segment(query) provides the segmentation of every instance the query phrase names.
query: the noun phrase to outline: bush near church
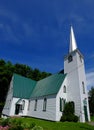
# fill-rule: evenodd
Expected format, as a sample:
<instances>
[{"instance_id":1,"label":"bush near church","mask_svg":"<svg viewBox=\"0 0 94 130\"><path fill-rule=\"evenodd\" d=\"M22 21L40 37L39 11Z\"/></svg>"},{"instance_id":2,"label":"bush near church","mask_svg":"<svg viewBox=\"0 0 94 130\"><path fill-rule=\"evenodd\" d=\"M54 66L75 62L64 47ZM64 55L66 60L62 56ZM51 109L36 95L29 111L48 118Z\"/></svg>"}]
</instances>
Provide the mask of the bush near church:
<instances>
[{"instance_id":1,"label":"bush near church","mask_svg":"<svg viewBox=\"0 0 94 130\"><path fill-rule=\"evenodd\" d=\"M61 118L62 123L63 122L65 121L74 122L78 122L78 115L77 117L74 113L74 102L69 102L65 104L63 114Z\"/></svg>"}]
</instances>

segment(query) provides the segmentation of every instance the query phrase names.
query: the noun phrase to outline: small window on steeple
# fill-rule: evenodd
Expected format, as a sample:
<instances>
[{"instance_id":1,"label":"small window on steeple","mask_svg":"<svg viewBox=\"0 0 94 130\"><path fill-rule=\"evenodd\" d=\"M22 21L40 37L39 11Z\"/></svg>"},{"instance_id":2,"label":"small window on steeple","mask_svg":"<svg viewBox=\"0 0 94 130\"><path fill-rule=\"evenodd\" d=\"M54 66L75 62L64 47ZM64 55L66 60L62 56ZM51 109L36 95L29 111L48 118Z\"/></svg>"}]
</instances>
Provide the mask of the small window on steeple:
<instances>
[{"instance_id":1,"label":"small window on steeple","mask_svg":"<svg viewBox=\"0 0 94 130\"><path fill-rule=\"evenodd\" d=\"M82 84L83 94L85 94L85 86L83 81Z\"/></svg>"},{"instance_id":2,"label":"small window on steeple","mask_svg":"<svg viewBox=\"0 0 94 130\"><path fill-rule=\"evenodd\" d=\"M73 57L70 55L68 58L68 62L69 64L72 60L73 62Z\"/></svg>"}]
</instances>

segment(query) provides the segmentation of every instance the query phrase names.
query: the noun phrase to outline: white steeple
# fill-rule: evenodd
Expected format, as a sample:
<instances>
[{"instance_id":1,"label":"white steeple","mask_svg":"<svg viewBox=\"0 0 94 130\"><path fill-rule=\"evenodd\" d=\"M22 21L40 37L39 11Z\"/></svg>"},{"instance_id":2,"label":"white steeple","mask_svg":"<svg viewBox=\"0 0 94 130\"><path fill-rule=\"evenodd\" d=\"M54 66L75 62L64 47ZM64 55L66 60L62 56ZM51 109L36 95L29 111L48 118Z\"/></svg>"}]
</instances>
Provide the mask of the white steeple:
<instances>
[{"instance_id":1,"label":"white steeple","mask_svg":"<svg viewBox=\"0 0 94 130\"><path fill-rule=\"evenodd\" d=\"M75 50L76 48L77 50L77 46L74 34L72 25L71 27L70 38L70 42L69 53Z\"/></svg>"}]
</instances>

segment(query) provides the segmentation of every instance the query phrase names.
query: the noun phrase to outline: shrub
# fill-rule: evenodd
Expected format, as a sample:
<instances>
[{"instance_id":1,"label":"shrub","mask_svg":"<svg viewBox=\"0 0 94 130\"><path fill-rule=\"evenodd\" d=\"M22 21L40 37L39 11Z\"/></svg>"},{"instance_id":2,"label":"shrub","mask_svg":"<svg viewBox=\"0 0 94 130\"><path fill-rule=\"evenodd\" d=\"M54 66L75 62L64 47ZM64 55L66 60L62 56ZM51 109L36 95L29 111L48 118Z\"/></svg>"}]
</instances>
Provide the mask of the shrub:
<instances>
[{"instance_id":1,"label":"shrub","mask_svg":"<svg viewBox=\"0 0 94 130\"><path fill-rule=\"evenodd\" d=\"M75 114L71 114L69 115L65 115L61 117L61 121L63 122L66 121L73 122L77 122L78 120L78 116L74 115Z\"/></svg>"},{"instance_id":2,"label":"shrub","mask_svg":"<svg viewBox=\"0 0 94 130\"><path fill-rule=\"evenodd\" d=\"M74 115L74 120L72 121L77 122L78 122L79 118L78 116Z\"/></svg>"},{"instance_id":3,"label":"shrub","mask_svg":"<svg viewBox=\"0 0 94 130\"><path fill-rule=\"evenodd\" d=\"M74 102L69 102L65 104L63 113L67 115L70 114L74 114Z\"/></svg>"},{"instance_id":4,"label":"shrub","mask_svg":"<svg viewBox=\"0 0 94 130\"><path fill-rule=\"evenodd\" d=\"M73 122L77 122L78 121L78 117L75 115L74 114L74 102L68 102L67 104L66 102L64 109L63 114L61 118L62 123L63 122L66 121Z\"/></svg>"},{"instance_id":5,"label":"shrub","mask_svg":"<svg viewBox=\"0 0 94 130\"><path fill-rule=\"evenodd\" d=\"M1 124L3 127L9 125L9 118L5 119L4 118L1 122Z\"/></svg>"}]
</instances>

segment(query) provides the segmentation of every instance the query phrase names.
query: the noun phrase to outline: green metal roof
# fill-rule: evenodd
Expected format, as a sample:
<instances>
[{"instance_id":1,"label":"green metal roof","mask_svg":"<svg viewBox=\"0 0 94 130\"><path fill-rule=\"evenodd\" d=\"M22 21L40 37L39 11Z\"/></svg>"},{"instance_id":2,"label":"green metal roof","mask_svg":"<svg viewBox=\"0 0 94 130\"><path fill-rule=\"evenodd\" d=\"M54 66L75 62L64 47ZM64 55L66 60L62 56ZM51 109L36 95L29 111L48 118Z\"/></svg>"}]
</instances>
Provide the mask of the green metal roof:
<instances>
[{"instance_id":1,"label":"green metal roof","mask_svg":"<svg viewBox=\"0 0 94 130\"><path fill-rule=\"evenodd\" d=\"M37 82L36 86L33 91L31 95L31 98L34 97L47 96L45 95L57 94L66 76L66 74L57 73L57 74L52 75L48 77Z\"/></svg>"},{"instance_id":2,"label":"green metal roof","mask_svg":"<svg viewBox=\"0 0 94 130\"><path fill-rule=\"evenodd\" d=\"M13 96L15 97L29 99L30 97L32 98L44 96L48 95L57 94L66 76L66 74L58 73L53 75L52 75L39 81L35 81L31 79L21 76L17 74L14 74L13 83Z\"/></svg>"},{"instance_id":3,"label":"green metal roof","mask_svg":"<svg viewBox=\"0 0 94 130\"><path fill-rule=\"evenodd\" d=\"M14 74L13 77L14 77L13 80L13 95L14 97L23 98L27 99L30 98L32 92L36 84L36 81L33 80L19 75L18 74Z\"/></svg>"}]
</instances>

